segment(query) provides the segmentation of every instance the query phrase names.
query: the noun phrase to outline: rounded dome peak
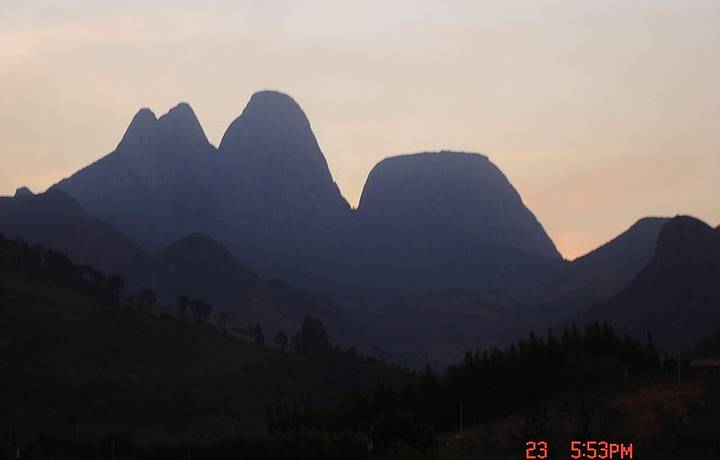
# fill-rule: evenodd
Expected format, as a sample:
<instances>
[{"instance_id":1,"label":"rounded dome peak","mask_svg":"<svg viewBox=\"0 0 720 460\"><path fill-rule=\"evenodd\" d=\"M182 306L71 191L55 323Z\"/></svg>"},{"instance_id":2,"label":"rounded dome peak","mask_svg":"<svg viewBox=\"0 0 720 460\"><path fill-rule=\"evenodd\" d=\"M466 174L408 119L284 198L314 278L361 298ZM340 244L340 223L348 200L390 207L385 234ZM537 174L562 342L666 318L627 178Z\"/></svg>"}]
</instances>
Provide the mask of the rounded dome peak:
<instances>
[{"instance_id":1,"label":"rounded dome peak","mask_svg":"<svg viewBox=\"0 0 720 460\"><path fill-rule=\"evenodd\" d=\"M401 228L443 229L436 232L449 238L453 231L482 239L515 247L529 253L554 258L560 257L554 245L536 218L524 204L519 194L499 168L489 161L487 156L478 154L442 151L404 155L388 158L377 164L370 172L361 195L358 211L367 221L382 222L385 226Z\"/></svg>"},{"instance_id":2,"label":"rounded dome peak","mask_svg":"<svg viewBox=\"0 0 720 460\"><path fill-rule=\"evenodd\" d=\"M281 92L273 90L263 90L254 93L251 97L246 108L255 107L274 109L291 108L302 111L296 101L290 96Z\"/></svg>"},{"instance_id":3,"label":"rounded dome peak","mask_svg":"<svg viewBox=\"0 0 720 460\"><path fill-rule=\"evenodd\" d=\"M265 151L265 154L280 151L296 151L313 150L313 156L319 155L319 149L311 129L309 121L299 105L293 98L281 92L267 90L254 93L240 116L233 121L225 132L220 144L220 149L224 147L233 150L247 148L250 143L255 150Z\"/></svg>"}]
</instances>

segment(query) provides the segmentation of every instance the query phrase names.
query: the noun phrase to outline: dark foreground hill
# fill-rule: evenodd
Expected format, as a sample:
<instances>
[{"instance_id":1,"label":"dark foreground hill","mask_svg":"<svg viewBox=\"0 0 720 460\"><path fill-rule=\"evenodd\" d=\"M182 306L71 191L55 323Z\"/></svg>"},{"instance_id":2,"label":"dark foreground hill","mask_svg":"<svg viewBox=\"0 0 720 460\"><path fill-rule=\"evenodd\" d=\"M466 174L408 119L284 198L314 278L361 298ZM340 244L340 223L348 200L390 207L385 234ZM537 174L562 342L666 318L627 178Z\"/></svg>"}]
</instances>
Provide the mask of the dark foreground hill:
<instances>
[{"instance_id":1,"label":"dark foreground hill","mask_svg":"<svg viewBox=\"0 0 720 460\"><path fill-rule=\"evenodd\" d=\"M622 331L637 336L651 333L660 346L669 350L683 350L710 334L720 326L720 230L691 217L680 216L673 219L664 226L658 238L654 256L629 286L623 289L611 299L598 305L580 318L584 320L601 320L608 321Z\"/></svg>"},{"instance_id":2,"label":"dark foreground hill","mask_svg":"<svg viewBox=\"0 0 720 460\"><path fill-rule=\"evenodd\" d=\"M248 326L260 324L267 334L274 334L280 330L294 335L305 316L312 316L321 319L326 326L331 337L336 343L357 344L358 334L345 314L334 302L291 286L281 280L267 280L260 277L241 262L225 247L206 236L196 233L180 239L148 260L143 285L152 288L162 303L174 306L181 295L191 299L200 299L212 305L215 311L225 313L229 324Z\"/></svg>"},{"instance_id":3,"label":"dark foreground hill","mask_svg":"<svg viewBox=\"0 0 720 460\"><path fill-rule=\"evenodd\" d=\"M11 446L11 434L26 443L41 433L67 438L96 439L110 432L127 432L134 438L173 439L206 439L264 426L268 404L289 401L312 408L333 402L347 389L400 378L400 371L329 348L322 353L295 352L292 342L284 352L276 347L251 343L212 322L154 313L151 301L130 300L118 296L119 285L90 268L74 265L62 254L0 238L0 415L0 445Z\"/></svg>"},{"instance_id":4,"label":"dark foreground hill","mask_svg":"<svg viewBox=\"0 0 720 460\"><path fill-rule=\"evenodd\" d=\"M61 190L52 189L44 193L34 195L28 191L17 193L15 197L0 197L0 232L9 237L16 237L67 253L76 263L92 265L109 274L121 274L127 276L137 271L144 264L145 256L143 250L109 225L87 214L76 200Z\"/></svg>"}]
</instances>

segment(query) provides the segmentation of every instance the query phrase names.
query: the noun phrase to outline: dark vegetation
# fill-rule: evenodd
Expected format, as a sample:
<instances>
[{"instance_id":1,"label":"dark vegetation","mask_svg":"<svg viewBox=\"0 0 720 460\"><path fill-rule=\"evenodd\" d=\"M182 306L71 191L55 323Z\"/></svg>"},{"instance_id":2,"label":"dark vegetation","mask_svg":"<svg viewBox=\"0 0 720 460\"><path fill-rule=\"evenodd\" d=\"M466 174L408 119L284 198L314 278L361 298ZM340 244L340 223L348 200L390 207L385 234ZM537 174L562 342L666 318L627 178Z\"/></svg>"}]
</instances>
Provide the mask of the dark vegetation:
<instances>
[{"instance_id":1,"label":"dark vegetation","mask_svg":"<svg viewBox=\"0 0 720 460\"><path fill-rule=\"evenodd\" d=\"M398 384L409 377L409 372L331 346L319 320L308 318L293 341L279 339L282 350L259 344L200 315L185 317L163 313L151 290L141 290L129 296L120 295L121 280L75 264L60 253L0 237L0 391L0 457L17 445L28 451L24 458L45 458L45 448L57 458L60 453L73 458L96 458L114 442L117 449L129 449L136 444L142 453L151 446L167 445L170 453L181 443L190 443L200 451L217 452L226 442L246 453L279 451L318 452L332 451L342 441L356 438L340 434L311 433L291 435L237 435L256 431L264 426L267 408L281 401L296 401L306 408L328 408L348 390L373 387L378 380ZM160 452L147 457L163 458Z\"/></svg>"},{"instance_id":2,"label":"dark vegetation","mask_svg":"<svg viewBox=\"0 0 720 460\"><path fill-rule=\"evenodd\" d=\"M443 371L410 372L333 347L321 320L307 316L293 337L281 330L264 332L259 323L244 331L228 327L206 301L180 296L172 314L164 313L153 291L146 288L125 296L121 277L108 277L91 267L75 265L64 254L0 237L0 424L0 455L7 456L19 446L25 458L274 458L322 459L385 458L466 458L438 440L438 433L458 431L461 411L463 426L480 426L519 416L522 421L522 433L513 440L515 447L534 437L560 441L608 436L625 441L628 431L620 431L633 418L612 404L613 399L675 379L680 363L659 351L650 335L641 341L619 334L606 323L593 323L539 336L532 334L509 347L467 352L463 360ZM719 438L711 423L720 407L720 387L704 385L700 397L682 402L682 412L663 409L652 432L641 440L641 446L655 458L676 458L682 452L712 453ZM714 353L718 342L717 333L698 345L694 352ZM496 447L496 458L509 458L507 447Z\"/></svg>"}]
</instances>

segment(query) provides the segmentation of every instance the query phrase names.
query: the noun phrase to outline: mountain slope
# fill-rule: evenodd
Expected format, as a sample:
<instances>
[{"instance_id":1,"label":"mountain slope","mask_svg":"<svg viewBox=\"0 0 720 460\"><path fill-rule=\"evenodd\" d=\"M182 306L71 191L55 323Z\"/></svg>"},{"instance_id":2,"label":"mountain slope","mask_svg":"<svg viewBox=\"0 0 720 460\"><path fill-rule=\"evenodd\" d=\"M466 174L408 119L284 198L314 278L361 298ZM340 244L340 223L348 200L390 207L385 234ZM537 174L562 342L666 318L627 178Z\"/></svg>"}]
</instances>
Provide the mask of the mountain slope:
<instances>
[{"instance_id":1,"label":"mountain slope","mask_svg":"<svg viewBox=\"0 0 720 460\"><path fill-rule=\"evenodd\" d=\"M550 327L568 318L573 317L600 302L607 300L632 281L653 256L661 228L671 219L658 217L647 217L639 220L621 234L587 254L567 263L555 274L551 280L530 294L524 301L532 305L532 311L523 313L521 320L527 323L527 328Z\"/></svg>"},{"instance_id":2,"label":"mountain slope","mask_svg":"<svg viewBox=\"0 0 720 460\"><path fill-rule=\"evenodd\" d=\"M231 324L244 327L259 323L267 335L273 335L279 330L294 334L305 316L317 317L324 322L333 340L339 343L351 343L357 336L349 320L334 303L288 285L279 280L269 281L261 278L239 261L232 253L219 243L201 234L192 234L177 241L150 259L146 270L148 277L143 284L154 289L160 302L173 306L179 296L183 295L191 299L201 299L211 304L215 310L226 313Z\"/></svg>"},{"instance_id":3,"label":"mountain slope","mask_svg":"<svg viewBox=\"0 0 720 460\"><path fill-rule=\"evenodd\" d=\"M9 433L17 433L20 443L28 443L43 432L57 437L95 443L110 433L125 433L138 440L154 439L166 442L173 437L208 440L245 430L256 431L264 427L269 404L291 401L314 407L330 404L351 388L369 387L379 381L394 381L402 376L402 371L340 352L321 358L250 344L232 334L205 323L122 307L126 303L122 298L106 303L93 296L96 281L78 276L79 267L65 264L60 272L48 265L47 258L16 242L0 238L0 387L0 445L10 446Z\"/></svg>"},{"instance_id":4,"label":"mountain slope","mask_svg":"<svg viewBox=\"0 0 720 460\"><path fill-rule=\"evenodd\" d=\"M657 217L646 217L639 220L629 228L618 236L591 252L572 261L570 267L576 277L581 274L592 273L607 279L615 284L622 285L632 280L652 257L655 251L658 237L663 226L669 222L671 218Z\"/></svg>"},{"instance_id":5,"label":"mountain slope","mask_svg":"<svg viewBox=\"0 0 720 460\"><path fill-rule=\"evenodd\" d=\"M581 320L602 320L610 322L622 331L638 336L651 333L658 344L669 350L678 350L687 348L699 340L711 334L720 324L720 233L720 229L714 229L701 221L688 216L678 216L665 225L659 235L654 256L631 284L611 299L594 307L586 314L581 316Z\"/></svg>"},{"instance_id":6,"label":"mountain slope","mask_svg":"<svg viewBox=\"0 0 720 460\"><path fill-rule=\"evenodd\" d=\"M207 140L193 111L187 104L180 104L158 119L149 109L142 109L136 114L116 149L111 153L54 186L76 198L88 213L108 223L149 252L153 252L192 230L204 230L214 215L213 201L207 189L209 165L214 148Z\"/></svg>"},{"instance_id":7,"label":"mountain slope","mask_svg":"<svg viewBox=\"0 0 720 460\"><path fill-rule=\"evenodd\" d=\"M108 275L117 274L125 275L133 272L143 265L145 257L144 252L135 244L106 224L87 215L78 202L61 190L52 189L42 194L19 193L14 197L0 197L0 232L7 237L20 238L31 244L37 244L66 253L77 263L93 265L103 271Z\"/></svg>"},{"instance_id":8,"label":"mountain slope","mask_svg":"<svg viewBox=\"0 0 720 460\"><path fill-rule=\"evenodd\" d=\"M303 286L323 276L316 271L340 250L338 231L345 225L351 211L332 178L329 169L305 114L296 102L287 95L272 91L263 91L254 94L240 116L230 124L218 149L216 167L217 194L223 223L211 233L261 272L274 276L299 280Z\"/></svg>"}]
</instances>

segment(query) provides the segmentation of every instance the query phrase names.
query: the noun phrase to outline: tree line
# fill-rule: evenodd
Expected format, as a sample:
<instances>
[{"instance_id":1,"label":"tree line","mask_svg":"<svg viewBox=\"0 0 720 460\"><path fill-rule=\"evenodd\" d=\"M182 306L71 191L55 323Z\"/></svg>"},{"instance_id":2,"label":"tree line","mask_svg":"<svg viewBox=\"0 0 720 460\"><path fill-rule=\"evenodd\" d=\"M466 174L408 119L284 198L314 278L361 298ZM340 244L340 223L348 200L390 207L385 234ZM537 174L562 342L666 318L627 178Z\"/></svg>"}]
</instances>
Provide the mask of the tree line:
<instances>
[{"instance_id":1,"label":"tree line","mask_svg":"<svg viewBox=\"0 0 720 460\"><path fill-rule=\"evenodd\" d=\"M644 342L618 335L608 324L592 323L580 328L572 325L557 336L551 331L541 338L533 334L505 348L468 351L461 361L442 372L435 372L429 366L400 388L393 388L380 382L372 391L349 392L335 405L327 410L300 407L296 404L271 406L267 411L267 428L270 433L314 429L331 431L346 430L370 434L376 449L384 451L399 443L424 452L431 448L435 441L434 433L459 429L461 409L464 425L470 425L525 411L554 398L569 398L578 408L579 425L582 431L588 431L597 399L619 389L625 382L653 378L664 373L673 373L677 365L671 357L661 355L649 335Z\"/></svg>"}]
</instances>

